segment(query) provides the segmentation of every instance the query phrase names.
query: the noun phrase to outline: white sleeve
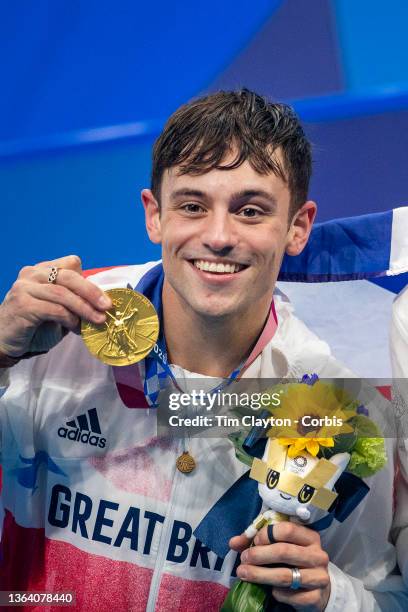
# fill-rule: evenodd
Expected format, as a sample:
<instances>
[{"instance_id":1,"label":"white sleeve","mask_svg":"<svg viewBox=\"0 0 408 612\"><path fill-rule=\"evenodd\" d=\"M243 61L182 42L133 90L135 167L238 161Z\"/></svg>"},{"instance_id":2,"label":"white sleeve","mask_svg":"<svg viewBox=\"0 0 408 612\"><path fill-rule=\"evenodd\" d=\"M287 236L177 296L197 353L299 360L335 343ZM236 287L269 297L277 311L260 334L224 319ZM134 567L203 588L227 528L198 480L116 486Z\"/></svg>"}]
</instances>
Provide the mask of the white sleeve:
<instances>
[{"instance_id":1,"label":"white sleeve","mask_svg":"<svg viewBox=\"0 0 408 612\"><path fill-rule=\"evenodd\" d=\"M0 368L0 400L6 391L10 383L9 368ZM0 415L0 466L2 461L2 429L1 422L2 424L1 414ZM1 505L0 507L0 525L2 525L3 517L3 513Z\"/></svg>"},{"instance_id":2,"label":"white sleeve","mask_svg":"<svg viewBox=\"0 0 408 612\"><path fill-rule=\"evenodd\" d=\"M31 359L22 359L15 365L9 368L0 368L0 465L3 461L2 455L5 448L5 436L7 435L9 419L8 414L10 409L9 394L22 391L27 385L27 381L29 381L32 368L32 363L38 358L34 357Z\"/></svg>"},{"instance_id":3,"label":"white sleeve","mask_svg":"<svg viewBox=\"0 0 408 612\"><path fill-rule=\"evenodd\" d=\"M398 564L408 589L408 457L407 438L398 440L399 475L397 480L396 497L396 506L394 516L392 536L396 543Z\"/></svg>"},{"instance_id":4,"label":"white sleeve","mask_svg":"<svg viewBox=\"0 0 408 612\"><path fill-rule=\"evenodd\" d=\"M329 563L329 572L331 583L331 594L324 612L405 612L408 608L408 591L401 587L401 581L399 576L389 576L378 586L378 590L374 591L369 590L364 586L363 582L347 574L331 563Z\"/></svg>"},{"instance_id":5,"label":"white sleeve","mask_svg":"<svg viewBox=\"0 0 408 612\"><path fill-rule=\"evenodd\" d=\"M0 368L0 397L4 394L7 389L10 383L9 370L8 368Z\"/></svg>"},{"instance_id":6,"label":"white sleeve","mask_svg":"<svg viewBox=\"0 0 408 612\"><path fill-rule=\"evenodd\" d=\"M394 300L390 336L390 347L393 376L393 402L398 421L398 447L399 473L394 524L398 561L405 582L408 587L408 286Z\"/></svg>"},{"instance_id":7,"label":"white sleeve","mask_svg":"<svg viewBox=\"0 0 408 612\"><path fill-rule=\"evenodd\" d=\"M390 335L390 344L392 368L393 372L393 377L397 379L408 379L408 286L396 297L393 306L392 319Z\"/></svg>"}]
</instances>

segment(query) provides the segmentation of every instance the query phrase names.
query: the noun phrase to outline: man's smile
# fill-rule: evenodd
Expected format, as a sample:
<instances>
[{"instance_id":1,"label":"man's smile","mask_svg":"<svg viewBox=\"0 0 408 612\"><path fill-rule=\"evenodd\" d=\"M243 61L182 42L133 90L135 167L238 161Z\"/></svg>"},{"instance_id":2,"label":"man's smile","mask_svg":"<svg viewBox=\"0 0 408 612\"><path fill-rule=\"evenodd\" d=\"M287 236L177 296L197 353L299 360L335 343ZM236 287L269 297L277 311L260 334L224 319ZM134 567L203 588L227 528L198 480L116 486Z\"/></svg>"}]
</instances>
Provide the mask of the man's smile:
<instances>
[{"instance_id":1,"label":"man's smile","mask_svg":"<svg viewBox=\"0 0 408 612\"><path fill-rule=\"evenodd\" d=\"M199 269L206 272L222 274L228 273L233 274L239 272L248 266L239 263L233 262L227 262L219 260L195 259L190 261Z\"/></svg>"},{"instance_id":2,"label":"man's smile","mask_svg":"<svg viewBox=\"0 0 408 612\"><path fill-rule=\"evenodd\" d=\"M214 286L222 286L241 277L250 266L229 261L229 262L213 259L186 259L194 272L203 282L208 283Z\"/></svg>"}]
</instances>

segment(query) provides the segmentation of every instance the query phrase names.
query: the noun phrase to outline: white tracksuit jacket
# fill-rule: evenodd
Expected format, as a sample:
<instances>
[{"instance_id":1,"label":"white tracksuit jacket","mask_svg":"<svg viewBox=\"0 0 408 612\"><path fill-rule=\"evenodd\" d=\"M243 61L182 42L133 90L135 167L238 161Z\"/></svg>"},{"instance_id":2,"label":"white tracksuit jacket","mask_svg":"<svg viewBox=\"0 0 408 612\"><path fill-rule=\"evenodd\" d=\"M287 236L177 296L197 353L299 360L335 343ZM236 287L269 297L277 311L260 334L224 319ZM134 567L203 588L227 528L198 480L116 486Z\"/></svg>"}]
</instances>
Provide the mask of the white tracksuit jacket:
<instances>
[{"instance_id":1,"label":"white tracksuit jacket","mask_svg":"<svg viewBox=\"0 0 408 612\"><path fill-rule=\"evenodd\" d=\"M23 361L1 375L0 419L3 478L2 498L4 509L0 564L0 590L76 592L76 610L110 610L209 611L218 609L234 579L232 575L237 555L232 551L222 560L195 539L192 532L210 508L247 469L236 457L228 439L210 438L190 439L188 448L198 465L188 476L179 472L174 464L182 449L182 441L156 438L156 410L126 407L111 368L90 356L80 337L70 333L46 355ZM343 524L335 522L321 534L322 544L330 556L331 597L325 612L408 611L408 590L395 567L400 543L408 540L408 487L403 477L394 482L398 452L406 465L406 447L387 438L388 463L384 469L366 481L371 490ZM243 374L252 378L295 377L316 373L321 377L347 377L351 374L330 355L329 347L306 328L294 315L290 305L277 296L275 304L279 325L272 339ZM90 277L104 289L136 284L152 264L111 269ZM91 431L82 441L77 439L78 424L87 422ZM388 403L377 392L376 401L383 406Z\"/></svg>"}]
</instances>

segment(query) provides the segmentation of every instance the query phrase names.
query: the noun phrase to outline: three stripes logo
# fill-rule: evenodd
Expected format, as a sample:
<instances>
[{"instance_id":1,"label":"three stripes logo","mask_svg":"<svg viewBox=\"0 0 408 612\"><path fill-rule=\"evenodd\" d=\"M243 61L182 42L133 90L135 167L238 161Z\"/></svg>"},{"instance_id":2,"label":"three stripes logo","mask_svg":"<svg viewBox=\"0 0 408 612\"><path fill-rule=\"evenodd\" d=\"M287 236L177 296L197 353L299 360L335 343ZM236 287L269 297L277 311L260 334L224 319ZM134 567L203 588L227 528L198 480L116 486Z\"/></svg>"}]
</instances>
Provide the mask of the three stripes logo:
<instances>
[{"instance_id":1,"label":"three stripes logo","mask_svg":"<svg viewBox=\"0 0 408 612\"><path fill-rule=\"evenodd\" d=\"M66 438L72 441L80 442L84 444L88 444L92 446L96 446L100 448L104 448L106 444L106 438L101 437L101 430L96 408L91 408L86 413L78 415L76 418L66 422L66 427L60 427L58 430L58 436L62 438Z\"/></svg>"}]
</instances>

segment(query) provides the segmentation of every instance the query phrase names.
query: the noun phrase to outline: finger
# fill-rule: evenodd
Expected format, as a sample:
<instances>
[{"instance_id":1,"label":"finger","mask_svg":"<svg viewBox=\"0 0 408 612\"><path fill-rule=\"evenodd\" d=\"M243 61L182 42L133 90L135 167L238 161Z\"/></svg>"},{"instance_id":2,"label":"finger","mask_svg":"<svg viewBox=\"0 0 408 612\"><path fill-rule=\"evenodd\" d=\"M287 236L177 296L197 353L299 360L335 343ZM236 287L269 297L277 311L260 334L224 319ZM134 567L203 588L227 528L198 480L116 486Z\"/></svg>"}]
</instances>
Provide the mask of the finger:
<instances>
[{"instance_id":1,"label":"finger","mask_svg":"<svg viewBox=\"0 0 408 612\"><path fill-rule=\"evenodd\" d=\"M65 328L72 331L76 331L80 322L79 317L61 305L48 302L36 299L30 299L30 306L28 320L32 319L34 323L38 319L43 322L48 321L59 323Z\"/></svg>"},{"instance_id":2,"label":"finger","mask_svg":"<svg viewBox=\"0 0 408 612\"><path fill-rule=\"evenodd\" d=\"M76 255L70 255L48 261L39 262L36 266L41 267L54 267L71 270L75 271L81 274L82 272L82 263L80 257Z\"/></svg>"},{"instance_id":3,"label":"finger","mask_svg":"<svg viewBox=\"0 0 408 612\"><path fill-rule=\"evenodd\" d=\"M27 292L33 297L42 301L54 304L58 304L64 307L79 318L98 324L103 323L106 319L106 315L92 307L91 304L76 293L63 286L59 285L36 283L27 283ZM72 272L71 274L77 274Z\"/></svg>"},{"instance_id":4,"label":"finger","mask_svg":"<svg viewBox=\"0 0 408 612\"><path fill-rule=\"evenodd\" d=\"M252 540L243 534L237 536L235 536L230 539L229 544L230 548L238 552L242 552L243 551L249 547L252 541Z\"/></svg>"},{"instance_id":5,"label":"finger","mask_svg":"<svg viewBox=\"0 0 408 612\"><path fill-rule=\"evenodd\" d=\"M291 605L295 610L299 610L314 609L314 610L323 609L321 606L324 600L323 595L321 590L303 590L295 591L285 590L277 588L272 588L272 595L277 601Z\"/></svg>"},{"instance_id":6,"label":"finger","mask_svg":"<svg viewBox=\"0 0 408 612\"><path fill-rule=\"evenodd\" d=\"M254 583L260 584L264 584L275 587L289 589L293 582L293 576L292 571L288 568L270 568L247 565L240 565L237 569L237 576L243 580ZM324 569L319 568L317 569L300 569L301 579L301 588L309 590L324 588L329 584L330 580L328 574Z\"/></svg>"},{"instance_id":7,"label":"finger","mask_svg":"<svg viewBox=\"0 0 408 612\"><path fill-rule=\"evenodd\" d=\"M73 270L68 270L59 268L55 283L49 283L48 280L50 268L46 266L34 266L29 273L28 271L20 277L24 281L34 283L48 287L64 287L87 302L95 309L101 311L105 311L112 307L112 303L109 297L96 285L92 282L82 277L82 275Z\"/></svg>"},{"instance_id":8,"label":"finger","mask_svg":"<svg viewBox=\"0 0 408 612\"><path fill-rule=\"evenodd\" d=\"M286 564L300 567L309 568L325 567L328 563L328 557L327 553L317 546L313 546L306 547L284 542L281 542L269 545L253 546L244 551L241 555L241 563L254 565L279 564Z\"/></svg>"},{"instance_id":9,"label":"finger","mask_svg":"<svg viewBox=\"0 0 408 612\"><path fill-rule=\"evenodd\" d=\"M287 542L297 544L303 546L308 546L314 544L320 544L320 536L317 532L307 527L288 521L284 521L273 525L273 536L275 542ZM254 544L259 545L270 544L267 526L264 526L254 538Z\"/></svg>"}]
</instances>

